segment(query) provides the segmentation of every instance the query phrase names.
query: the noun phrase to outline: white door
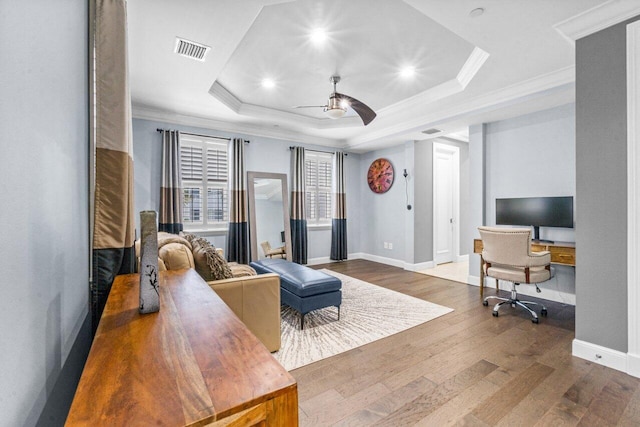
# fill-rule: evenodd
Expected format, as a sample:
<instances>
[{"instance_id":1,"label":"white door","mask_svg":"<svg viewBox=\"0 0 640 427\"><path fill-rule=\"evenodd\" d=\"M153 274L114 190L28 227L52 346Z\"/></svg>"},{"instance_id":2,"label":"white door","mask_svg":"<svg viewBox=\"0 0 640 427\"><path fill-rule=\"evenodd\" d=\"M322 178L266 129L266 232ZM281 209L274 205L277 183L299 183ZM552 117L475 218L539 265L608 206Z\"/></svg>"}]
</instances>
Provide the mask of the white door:
<instances>
[{"instance_id":1,"label":"white door","mask_svg":"<svg viewBox=\"0 0 640 427\"><path fill-rule=\"evenodd\" d=\"M433 186L434 224L433 228L434 238L434 261L436 265L455 261L457 256L458 212L458 177L459 151L458 147L434 143L433 148Z\"/></svg>"}]
</instances>

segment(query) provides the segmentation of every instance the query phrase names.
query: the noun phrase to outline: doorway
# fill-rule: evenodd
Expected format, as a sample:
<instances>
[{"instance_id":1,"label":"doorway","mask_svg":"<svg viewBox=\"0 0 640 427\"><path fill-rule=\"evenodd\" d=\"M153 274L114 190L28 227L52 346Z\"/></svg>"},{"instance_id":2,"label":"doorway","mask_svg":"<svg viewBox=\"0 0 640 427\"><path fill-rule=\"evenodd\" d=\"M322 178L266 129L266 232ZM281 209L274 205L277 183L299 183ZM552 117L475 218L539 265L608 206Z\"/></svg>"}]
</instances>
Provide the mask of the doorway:
<instances>
[{"instance_id":1,"label":"doorway","mask_svg":"<svg viewBox=\"0 0 640 427\"><path fill-rule=\"evenodd\" d=\"M455 146L433 142L433 243L434 265L455 262L459 254L459 156L459 148Z\"/></svg>"}]
</instances>

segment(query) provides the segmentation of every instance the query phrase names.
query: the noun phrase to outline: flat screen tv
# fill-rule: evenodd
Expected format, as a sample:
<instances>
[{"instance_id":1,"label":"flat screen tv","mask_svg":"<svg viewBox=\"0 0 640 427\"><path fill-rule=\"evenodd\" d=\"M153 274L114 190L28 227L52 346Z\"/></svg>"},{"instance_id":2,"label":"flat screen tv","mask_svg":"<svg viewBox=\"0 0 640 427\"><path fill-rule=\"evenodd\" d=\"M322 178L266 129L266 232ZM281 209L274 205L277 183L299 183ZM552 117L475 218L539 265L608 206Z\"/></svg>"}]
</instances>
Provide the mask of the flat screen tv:
<instances>
[{"instance_id":1,"label":"flat screen tv","mask_svg":"<svg viewBox=\"0 0 640 427\"><path fill-rule=\"evenodd\" d=\"M508 198L496 199L496 225L509 225L530 226L534 226L534 240L540 240L539 231L539 227L550 227L573 228L573 196L568 196L564 197L539 197L517 198Z\"/></svg>"}]
</instances>

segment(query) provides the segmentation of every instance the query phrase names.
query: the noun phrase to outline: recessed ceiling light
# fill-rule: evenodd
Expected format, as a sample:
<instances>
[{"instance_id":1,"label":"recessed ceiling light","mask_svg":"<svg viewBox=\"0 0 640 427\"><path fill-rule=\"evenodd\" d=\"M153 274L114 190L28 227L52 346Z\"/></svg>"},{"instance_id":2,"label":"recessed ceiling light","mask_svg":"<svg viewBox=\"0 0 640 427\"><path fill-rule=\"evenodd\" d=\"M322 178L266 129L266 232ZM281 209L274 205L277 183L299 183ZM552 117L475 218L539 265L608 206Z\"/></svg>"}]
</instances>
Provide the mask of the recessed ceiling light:
<instances>
[{"instance_id":1,"label":"recessed ceiling light","mask_svg":"<svg viewBox=\"0 0 640 427\"><path fill-rule=\"evenodd\" d=\"M310 34L310 38L313 44L318 45L323 45L326 40L328 36L327 35L326 31L322 28L317 28L312 30Z\"/></svg>"},{"instance_id":2,"label":"recessed ceiling light","mask_svg":"<svg viewBox=\"0 0 640 427\"><path fill-rule=\"evenodd\" d=\"M264 78L261 83L263 88L271 89L271 88L275 87L275 83L273 79L269 78Z\"/></svg>"},{"instance_id":3,"label":"recessed ceiling light","mask_svg":"<svg viewBox=\"0 0 640 427\"><path fill-rule=\"evenodd\" d=\"M469 14L469 16L473 18L476 17L481 16L485 11L485 9L481 7L471 10L471 11Z\"/></svg>"},{"instance_id":4,"label":"recessed ceiling light","mask_svg":"<svg viewBox=\"0 0 640 427\"><path fill-rule=\"evenodd\" d=\"M415 67L411 66L406 66L400 70L400 75L403 78L410 78L414 76L415 74Z\"/></svg>"}]
</instances>

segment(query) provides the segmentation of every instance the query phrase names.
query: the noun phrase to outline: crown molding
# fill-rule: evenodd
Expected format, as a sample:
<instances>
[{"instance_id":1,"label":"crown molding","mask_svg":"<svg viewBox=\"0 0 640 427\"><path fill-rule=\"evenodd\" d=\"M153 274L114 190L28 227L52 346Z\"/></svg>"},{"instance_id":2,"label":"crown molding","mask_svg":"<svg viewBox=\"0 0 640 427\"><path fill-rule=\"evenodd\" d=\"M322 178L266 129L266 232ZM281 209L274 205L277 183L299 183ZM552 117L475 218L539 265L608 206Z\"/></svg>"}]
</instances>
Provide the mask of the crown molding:
<instances>
[{"instance_id":1,"label":"crown molding","mask_svg":"<svg viewBox=\"0 0 640 427\"><path fill-rule=\"evenodd\" d=\"M575 82L575 66L571 66L512 85L472 99L462 104L453 105L446 109L420 115L419 110L425 107L424 101L412 103L412 108L384 109L379 114L379 123L374 123L379 129L367 132L346 140L320 137L289 129L264 126L243 122L232 122L192 116L159 110L152 107L133 104L133 117L137 118L250 135L352 150L359 152L366 151L367 146L384 138L417 131L426 126L501 107L510 103L522 101L528 97L554 90L564 90ZM439 98L454 88L462 87L459 81L453 80L431 90L430 99ZM340 119L359 121L358 116ZM246 108L264 108L247 104ZM270 120L277 120L277 117L265 117ZM277 116L277 110L271 110L269 114L275 111ZM412 118L402 120L408 116Z\"/></svg>"},{"instance_id":2,"label":"crown molding","mask_svg":"<svg viewBox=\"0 0 640 427\"><path fill-rule=\"evenodd\" d=\"M358 116L346 117L339 120L335 120L328 118L321 119L280 110L251 104L243 103L232 93L215 80L208 92L212 96L232 111L239 115L249 117L273 121L285 124L295 128L330 129L362 126L362 122Z\"/></svg>"},{"instance_id":3,"label":"crown molding","mask_svg":"<svg viewBox=\"0 0 640 427\"><path fill-rule=\"evenodd\" d=\"M399 117L384 117L397 124L384 127L375 132L365 134L346 140L347 148L355 150L364 150L366 145L386 137L396 136L401 133L418 131L426 125L431 126L455 118L497 108L506 104L515 102L536 94L540 94L550 90L565 88L575 82L575 66L572 65L519 83L508 86L474 98L461 104L457 104L445 109L425 114L417 114L413 112L405 111L404 114L414 118L407 120L401 121Z\"/></svg>"},{"instance_id":4,"label":"crown molding","mask_svg":"<svg viewBox=\"0 0 640 427\"><path fill-rule=\"evenodd\" d=\"M463 91L471 80L475 76L489 56L488 53L477 47L475 47L463 65L455 78L451 79L409 98L381 109L378 112L379 116L386 117L400 115L406 115L406 111L418 108Z\"/></svg>"},{"instance_id":5,"label":"crown molding","mask_svg":"<svg viewBox=\"0 0 640 427\"><path fill-rule=\"evenodd\" d=\"M480 48L476 46L459 72L456 78L462 87L465 88L477 73L483 65L490 55L486 52Z\"/></svg>"},{"instance_id":6,"label":"crown molding","mask_svg":"<svg viewBox=\"0 0 640 427\"><path fill-rule=\"evenodd\" d=\"M338 120L328 118L320 119L289 112L251 104L243 104L237 113L243 116L258 118L275 122L282 123L294 128L301 129L327 129L344 128L362 126L362 122L359 116L344 117Z\"/></svg>"},{"instance_id":7,"label":"crown molding","mask_svg":"<svg viewBox=\"0 0 640 427\"><path fill-rule=\"evenodd\" d=\"M233 122L193 116L178 113L159 110L149 106L134 104L132 107L132 118L141 119L173 124L196 127L232 133L285 140L299 143L310 144L339 148L344 148L344 141L314 136L281 128L262 126L250 123L242 122Z\"/></svg>"},{"instance_id":8,"label":"crown molding","mask_svg":"<svg viewBox=\"0 0 640 427\"><path fill-rule=\"evenodd\" d=\"M572 44L577 40L621 22L634 17L640 15L640 3L636 0L611 0L597 6L565 20L554 25L554 29L560 33L564 38Z\"/></svg>"},{"instance_id":9,"label":"crown molding","mask_svg":"<svg viewBox=\"0 0 640 427\"><path fill-rule=\"evenodd\" d=\"M273 121L298 129L310 128L319 130L356 127L362 126L362 122L358 116L346 117L336 120L326 118L320 119L256 105L243 103L232 93L219 83L215 81L207 92L235 113L243 116ZM426 105L463 91L469 83L481 68L490 54L475 46L458 73L456 77L404 100L381 109L377 113L379 117L405 115L406 111Z\"/></svg>"},{"instance_id":10,"label":"crown molding","mask_svg":"<svg viewBox=\"0 0 640 427\"><path fill-rule=\"evenodd\" d=\"M209 94L215 98L228 108L237 114L243 104L243 103L222 85L215 80L208 92Z\"/></svg>"}]
</instances>

